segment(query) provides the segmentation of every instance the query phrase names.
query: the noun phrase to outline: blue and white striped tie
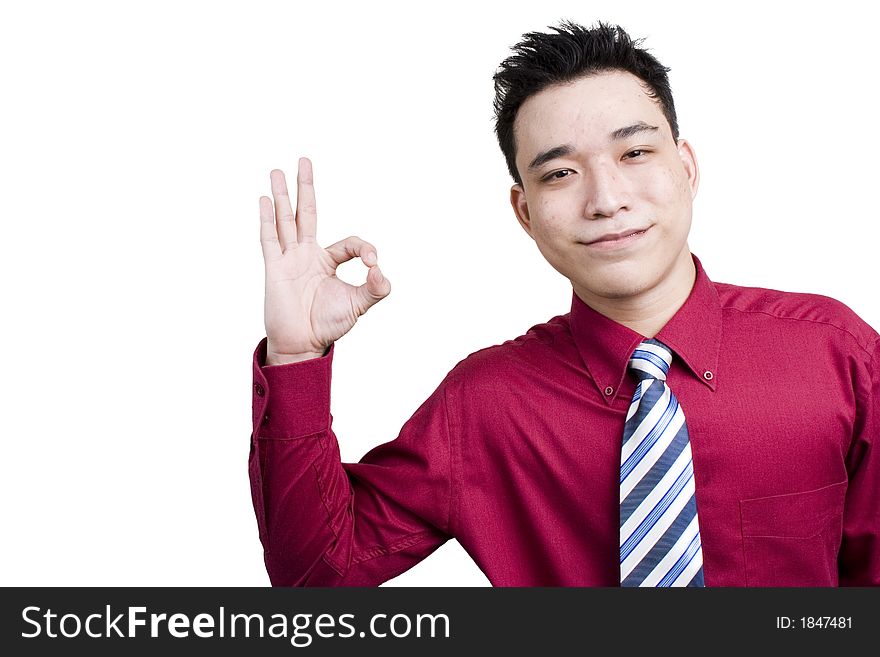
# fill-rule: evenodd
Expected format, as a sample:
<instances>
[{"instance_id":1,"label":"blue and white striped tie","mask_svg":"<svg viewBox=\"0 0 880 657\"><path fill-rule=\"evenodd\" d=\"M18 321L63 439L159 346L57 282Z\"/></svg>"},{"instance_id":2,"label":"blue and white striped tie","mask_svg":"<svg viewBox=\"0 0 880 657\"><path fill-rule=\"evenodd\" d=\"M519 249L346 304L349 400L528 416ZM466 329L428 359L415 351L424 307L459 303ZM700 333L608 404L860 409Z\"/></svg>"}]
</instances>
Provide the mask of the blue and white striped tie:
<instances>
[{"instance_id":1,"label":"blue and white striped tie","mask_svg":"<svg viewBox=\"0 0 880 657\"><path fill-rule=\"evenodd\" d=\"M666 378L672 359L672 352L659 340L647 339L638 346L629 361L629 367L639 379L627 416L623 437L620 476L620 550L621 586L628 587L704 586L701 543L698 523L691 449L683 411L666 383Z\"/></svg>"}]
</instances>

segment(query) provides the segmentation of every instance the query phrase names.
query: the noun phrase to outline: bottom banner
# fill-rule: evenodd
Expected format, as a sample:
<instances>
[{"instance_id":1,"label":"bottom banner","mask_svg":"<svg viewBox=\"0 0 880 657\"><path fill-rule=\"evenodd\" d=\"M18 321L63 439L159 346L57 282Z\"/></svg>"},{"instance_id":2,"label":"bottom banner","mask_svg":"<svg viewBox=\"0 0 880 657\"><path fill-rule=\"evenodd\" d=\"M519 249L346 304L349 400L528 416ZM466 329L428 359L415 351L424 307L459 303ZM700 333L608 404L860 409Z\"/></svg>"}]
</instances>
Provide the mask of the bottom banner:
<instances>
[{"instance_id":1,"label":"bottom banner","mask_svg":"<svg viewBox=\"0 0 880 657\"><path fill-rule=\"evenodd\" d=\"M880 597L877 589L709 589L465 588L354 588L326 589L208 588L7 588L2 590L2 647L7 655L35 649L40 656L82 649L92 655L162 651L162 655L187 654L200 649L236 652L253 649L262 654L286 654L301 651L312 654L338 654L346 650L376 650L386 654L447 654L449 650L480 647L521 652L554 648L584 651L607 648L630 651L668 646L683 654L711 649L784 647L792 649L833 649L880 644Z\"/></svg>"}]
</instances>

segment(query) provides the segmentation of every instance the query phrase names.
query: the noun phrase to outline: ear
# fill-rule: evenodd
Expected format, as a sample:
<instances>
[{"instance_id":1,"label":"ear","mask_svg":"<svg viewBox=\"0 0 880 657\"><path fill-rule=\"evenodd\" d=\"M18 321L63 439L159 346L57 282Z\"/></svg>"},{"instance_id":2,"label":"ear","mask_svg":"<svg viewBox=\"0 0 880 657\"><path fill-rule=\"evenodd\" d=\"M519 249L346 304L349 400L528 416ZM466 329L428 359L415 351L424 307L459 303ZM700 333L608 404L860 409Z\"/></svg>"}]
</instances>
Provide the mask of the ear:
<instances>
[{"instance_id":1,"label":"ear","mask_svg":"<svg viewBox=\"0 0 880 657\"><path fill-rule=\"evenodd\" d=\"M683 139L678 139L678 152L687 175L692 194L692 198L696 196L699 185L699 169L694 150L687 140Z\"/></svg>"},{"instance_id":2,"label":"ear","mask_svg":"<svg viewBox=\"0 0 880 657\"><path fill-rule=\"evenodd\" d=\"M531 228L529 211L525 193L522 185L517 183L512 186L510 192L510 202L516 216L520 224L530 237L534 239Z\"/></svg>"}]
</instances>

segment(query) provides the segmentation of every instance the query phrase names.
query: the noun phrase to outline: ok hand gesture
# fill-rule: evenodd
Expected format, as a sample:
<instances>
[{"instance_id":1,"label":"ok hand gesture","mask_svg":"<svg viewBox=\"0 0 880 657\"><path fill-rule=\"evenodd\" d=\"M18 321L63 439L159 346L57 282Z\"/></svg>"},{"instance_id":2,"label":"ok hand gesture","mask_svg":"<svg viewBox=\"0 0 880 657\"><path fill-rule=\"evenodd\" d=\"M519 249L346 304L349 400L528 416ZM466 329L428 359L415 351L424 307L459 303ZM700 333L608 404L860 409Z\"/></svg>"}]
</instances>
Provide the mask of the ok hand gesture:
<instances>
[{"instance_id":1,"label":"ok hand gesture","mask_svg":"<svg viewBox=\"0 0 880 657\"><path fill-rule=\"evenodd\" d=\"M270 175L274 203L266 196L260 197L261 242L265 266L265 324L267 339L267 365L281 364L322 356L326 348L350 330L361 315L390 293L390 281L384 278L378 266L375 246L353 235L324 249L316 243L316 208L311 161L301 157L297 177L296 214L292 208L284 173L274 169ZM369 269L366 282L357 288L336 278L336 267L358 256Z\"/></svg>"}]
</instances>

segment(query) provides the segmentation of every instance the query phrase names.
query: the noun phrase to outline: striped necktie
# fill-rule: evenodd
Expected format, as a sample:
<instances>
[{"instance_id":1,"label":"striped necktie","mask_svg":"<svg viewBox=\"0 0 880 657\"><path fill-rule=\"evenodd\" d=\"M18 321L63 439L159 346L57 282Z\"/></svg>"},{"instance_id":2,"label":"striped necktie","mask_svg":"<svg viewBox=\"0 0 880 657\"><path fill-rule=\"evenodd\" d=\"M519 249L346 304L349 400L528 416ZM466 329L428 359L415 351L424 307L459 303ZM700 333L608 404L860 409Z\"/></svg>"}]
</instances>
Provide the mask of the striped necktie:
<instances>
[{"instance_id":1,"label":"striped necktie","mask_svg":"<svg viewBox=\"0 0 880 657\"><path fill-rule=\"evenodd\" d=\"M657 339L647 339L638 346L629 361L629 367L639 380L626 419L623 437L620 476L620 547L621 587L704 586L701 543L698 523L691 449L683 411L665 381L672 359L672 351Z\"/></svg>"}]
</instances>

